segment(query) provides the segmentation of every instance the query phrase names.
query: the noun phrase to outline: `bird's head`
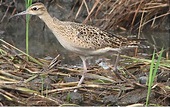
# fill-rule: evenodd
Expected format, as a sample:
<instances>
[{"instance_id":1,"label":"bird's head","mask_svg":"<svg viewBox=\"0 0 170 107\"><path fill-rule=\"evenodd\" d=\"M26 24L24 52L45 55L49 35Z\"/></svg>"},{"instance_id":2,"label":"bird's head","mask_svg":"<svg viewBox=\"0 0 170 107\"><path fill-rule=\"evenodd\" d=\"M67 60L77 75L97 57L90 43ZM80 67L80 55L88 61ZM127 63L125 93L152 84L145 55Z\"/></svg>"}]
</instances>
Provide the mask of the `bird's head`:
<instances>
[{"instance_id":1,"label":"bird's head","mask_svg":"<svg viewBox=\"0 0 170 107\"><path fill-rule=\"evenodd\" d=\"M27 8L27 10L14 15L15 16L28 14L33 15L37 15L38 16L42 15L47 11L45 6L43 5L45 4L40 3L37 3L33 4Z\"/></svg>"}]
</instances>

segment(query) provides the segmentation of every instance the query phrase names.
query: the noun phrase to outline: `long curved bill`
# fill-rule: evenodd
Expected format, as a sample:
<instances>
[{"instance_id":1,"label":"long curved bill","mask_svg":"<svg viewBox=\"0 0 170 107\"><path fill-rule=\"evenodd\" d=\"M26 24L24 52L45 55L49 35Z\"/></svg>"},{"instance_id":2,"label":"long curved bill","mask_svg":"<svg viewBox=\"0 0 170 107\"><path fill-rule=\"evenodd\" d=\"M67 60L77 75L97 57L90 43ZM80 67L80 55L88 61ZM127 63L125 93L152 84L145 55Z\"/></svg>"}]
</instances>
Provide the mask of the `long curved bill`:
<instances>
[{"instance_id":1,"label":"long curved bill","mask_svg":"<svg viewBox=\"0 0 170 107\"><path fill-rule=\"evenodd\" d=\"M12 16L14 17L15 16L24 15L29 14L25 11L18 13Z\"/></svg>"},{"instance_id":2,"label":"long curved bill","mask_svg":"<svg viewBox=\"0 0 170 107\"><path fill-rule=\"evenodd\" d=\"M16 16L24 15L28 14L27 11L23 11L23 12L18 13L14 15L11 17L10 18L10 19Z\"/></svg>"}]
</instances>

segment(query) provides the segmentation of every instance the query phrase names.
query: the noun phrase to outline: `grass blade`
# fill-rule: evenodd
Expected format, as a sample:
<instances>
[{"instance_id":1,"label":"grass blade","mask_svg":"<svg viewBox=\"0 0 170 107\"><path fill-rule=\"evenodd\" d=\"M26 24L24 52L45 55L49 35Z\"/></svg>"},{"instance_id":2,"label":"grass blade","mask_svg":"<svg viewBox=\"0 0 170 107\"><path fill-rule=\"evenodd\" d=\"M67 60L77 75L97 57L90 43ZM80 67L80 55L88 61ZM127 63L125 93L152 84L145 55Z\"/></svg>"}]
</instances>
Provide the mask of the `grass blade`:
<instances>
[{"instance_id":1,"label":"grass blade","mask_svg":"<svg viewBox=\"0 0 170 107\"><path fill-rule=\"evenodd\" d=\"M30 15L26 15L26 54L29 54L29 27ZM26 0L25 5L27 9L32 3L32 0ZM27 59L28 61L28 56Z\"/></svg>"},{"instance_id":2,"label":"grass blade","mask_svg":"<svg viewBox=\"0 0 170 107\"><path fill-rule=\"evenodd\" d=\"M158 57L158 61L157 59L156 64L154 64L155 62L155 50L153 53L152 60L149 73L148 86L148 91L146 101L146 106L150 105L149 104L149 99L151 92L151 87L153 86L154 80L156 76L157 70L158 72L158 67L159 67L162 56L163 51L163 47Z\"/></svg>"}]
</instances>

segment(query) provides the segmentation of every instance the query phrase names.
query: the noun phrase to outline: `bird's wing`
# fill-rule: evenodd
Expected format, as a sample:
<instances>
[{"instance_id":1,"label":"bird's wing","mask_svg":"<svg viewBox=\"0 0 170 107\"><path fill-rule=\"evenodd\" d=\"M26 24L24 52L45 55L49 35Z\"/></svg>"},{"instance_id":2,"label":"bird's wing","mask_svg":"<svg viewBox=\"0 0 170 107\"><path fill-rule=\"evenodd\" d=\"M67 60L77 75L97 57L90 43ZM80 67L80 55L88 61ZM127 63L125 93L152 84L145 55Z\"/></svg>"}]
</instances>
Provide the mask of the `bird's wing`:
<instances>
[{"instance_id":1,"label":"bird's wing","mask_svg":"<svg viewBox=\"0 0 170 107\"><path fill-rule=\"evenodd\" d=\"M77 37L85 42L87 42L91 44L95 45L95 47L100 48L107 47L111 47L115 48L126 45L128 40L127 38L121 36L117 36L113 34L108 33L99 29L99 28L87 25L75 23L70 23L71 26L76 29L79 33L78 32Z\"/></svg>"}]
</instances>

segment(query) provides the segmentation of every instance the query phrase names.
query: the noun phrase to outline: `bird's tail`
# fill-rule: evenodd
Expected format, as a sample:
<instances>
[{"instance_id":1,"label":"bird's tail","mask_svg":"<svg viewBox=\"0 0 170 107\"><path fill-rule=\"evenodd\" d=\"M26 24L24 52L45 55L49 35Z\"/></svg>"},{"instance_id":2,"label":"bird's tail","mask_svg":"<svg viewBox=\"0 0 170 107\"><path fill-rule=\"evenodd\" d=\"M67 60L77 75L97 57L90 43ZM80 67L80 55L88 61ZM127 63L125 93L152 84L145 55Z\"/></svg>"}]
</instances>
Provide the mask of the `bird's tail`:
<instances>
[{"instance_id":1,"label":"bird's tail","mask_svg":"<svg viewBox=\"0 0 170 107\"><path fill-rule=\"evenodd\" d=\"M127 48L125 49L132 48L149 48L149 46L146 46L145 43L147 39L140 39L132 38L128 38L127 42L128 41L126 44L126 45L120 47L123 48Z\"/></svg>"}]
</instances>

